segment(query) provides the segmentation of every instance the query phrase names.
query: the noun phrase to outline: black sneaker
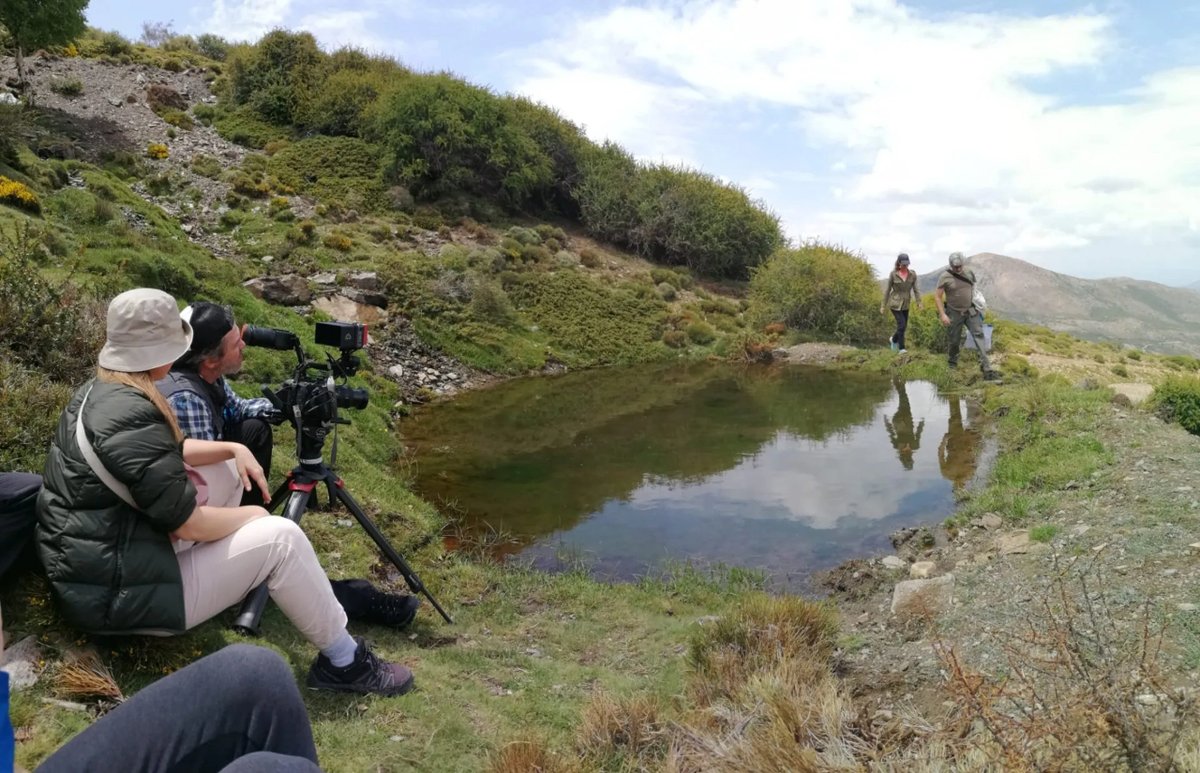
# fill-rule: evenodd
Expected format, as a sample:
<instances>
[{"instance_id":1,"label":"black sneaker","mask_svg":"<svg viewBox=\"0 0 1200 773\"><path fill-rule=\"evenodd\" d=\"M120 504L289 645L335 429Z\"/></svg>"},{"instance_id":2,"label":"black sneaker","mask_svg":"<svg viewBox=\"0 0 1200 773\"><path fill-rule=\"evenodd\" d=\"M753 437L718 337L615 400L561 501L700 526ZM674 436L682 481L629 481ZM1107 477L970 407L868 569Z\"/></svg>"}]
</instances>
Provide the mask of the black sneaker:
<instances>
[{"instance_id":1,"label":"black sneaker","mask_svg":"<svg viewBox=\"0 0 1200 773\"><path fill-rule=\"evenodd\" d=\"M363 694L373 694L385 696L397 696L409 692L415 684L412 671L402 664L384 662L372 653L363 639L355 637L358 645L353 662L344 668L335 667L324 654L319 654L310 669L306 682L309 688Z\"/></svg>"},{"instance_id":2,"label":"black sneaker","mask_svg":"<svg viewBox=\"0 0 1200 773\"><path fill-rule=\"evenodd\" d=\"M400 629L407 627L414 619L421 601L417 596L387 593L376 589L368 580L358 579L330 581L335 596L350 620Z\"/></svg>"},{"instance_id":3,"label":"black sneaker","mask_svg":"<svg viewBox=\"0 0 1200 773\"><path fill-rule=\"evenodd\" d=\"M984 371L983 380L991 382L1001 382L1002 378L1000 374L996 371L992 370Z\"/></svg>"}]
</instances>

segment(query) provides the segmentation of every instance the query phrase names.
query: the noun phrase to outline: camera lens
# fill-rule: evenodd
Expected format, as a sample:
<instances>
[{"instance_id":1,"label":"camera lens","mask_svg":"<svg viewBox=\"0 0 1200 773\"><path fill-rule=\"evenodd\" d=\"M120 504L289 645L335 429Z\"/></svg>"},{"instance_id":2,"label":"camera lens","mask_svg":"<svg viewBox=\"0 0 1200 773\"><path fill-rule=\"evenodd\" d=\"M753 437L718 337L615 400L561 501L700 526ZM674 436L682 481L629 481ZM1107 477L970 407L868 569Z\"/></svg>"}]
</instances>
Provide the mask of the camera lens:
<instances>
[{"instance_id":1,"label":"camera lens","mask_svg":"<svg viewBox=\"0 0 1200 773\"><path fill-rule=\"evenodd\" d=\"M247 325L243 331L242 338L246 345L263 348L286 350L293 349L298 343L298 337L290 331L272 328Z\"/></svg>"},{"instance_id":2,"label":"camera lens","mask_svg":"<svg viewBox=\"0 0 1200 773\"><path fill-rule=\"evenodd\" d=\"M361 410L367 407L369 400L369 391L365 388L355 388L338 385L336 389L337 406L357 410Z\"/></svg>"}]
</instances>

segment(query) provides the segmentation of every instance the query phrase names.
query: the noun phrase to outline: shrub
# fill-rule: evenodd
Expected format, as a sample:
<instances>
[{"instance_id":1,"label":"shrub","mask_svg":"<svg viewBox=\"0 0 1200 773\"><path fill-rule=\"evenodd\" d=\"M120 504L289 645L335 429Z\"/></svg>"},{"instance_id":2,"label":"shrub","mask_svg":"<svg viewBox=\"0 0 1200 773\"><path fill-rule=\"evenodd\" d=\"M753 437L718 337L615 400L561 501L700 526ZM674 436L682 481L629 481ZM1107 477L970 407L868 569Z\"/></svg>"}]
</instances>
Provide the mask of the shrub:
<instances>
[{"instance_id":1,"label":"shrub","mask_svg":"<svg viewBox=\"0 0 1200 773\"><path fill-rule=\"evenodd\" d=\"M712 342L716 336L716 332L711 325L702 321L696 321L688 324L685 330L688 339L692 342L699 345L705 345Z\"/></svg>"},{"instance_id":2,"label":"shrub","mask_svg":"<svg viewBox=\"0 0 1200 773\"><path fill-rule=\"evenodd\" d=\"M167 145L160 143L152 143L147 146L146 152L146 156L153 159L160 160L168 158L169 152Z\"/></svg>"},{"instance_id":3,"label":"shrub","mask_svg":"<svg viewBox=\"0 0 1200 773\"><path fill-rule=\"evenodd\" d=\"M507 206L516 207L526 203L536 190L546 189L551 180L551 162L532 139L513 122L510 107L487 90L444 73L414 77L381 99L373 123L372 136L379 138L388 155L386 170L389 178L407 186L418 199L434 199L446 195L465 193L498 199Z\"/></svg>"},{"instance_id":4,"label":"shrub","mask_svg":"<svg viewBox=\"0 0 1200 773\"><path fill-rule=\"evenodd\" d=\"M702 172L681 168L658 166L640 171L634 195L637 206L637 224L623 241L648 258L672 264L685 265L701 275L738 278L746 277L751 269L764 261L783 244L778 218L749 197L741 188L721 182Z\"/></svg>"},{"instance_id":5,"label":"shrub","mask_svg":"<svg viewBox=\"0 0 1200 773\"><path fill-rule=\"evenodd\" d=\"M371 211L385 208L388 204L385 187L383 183L379 148L364 141L348 137L314 137L280 147L269 160L266 167L280 182L299 192L311 194L328 203L335 203L354 210Z\"/></svg>"},{"instance_id":6,"label":"shrub","mask_svg":"<svg viewBox=\"0 0 1200 773\"><path fill-rule=\"evenodd\" d=\"M1170 376L1156 387L1149 401L1149 407L1163 420L1179 424L1190 433L1200 435L1200 378L1193 376Z\"/></svg>"},{"instance_id":7,"label":"shrub","mask_svg":"<svg viewBox=\"0 0 1200 773\"><path fill-rule=\"evenodd\" d=\"M185 112L179 110L167 109L159 113L160 118L172 127L177 127L189 131L193 129L195 124L191 117ZM168 129L168 136L173 136L172 131Z\"/></svg>"},{"instance_id":8,"label":"shrub","mask_svg":"<svg viewBox=\"0 0 1200 773\"><path fill-rule=\"evenodd\" d=\"M12 230L0 230L0 353L18 365L38 372L51 379L74 384L82 381L94 364L94 357L104 340L104 308L65 280L52 282L42 275L35 261L41 250L40 232L25 224ZM40 441L44 448L44 435Z\"/></svg>"},{"instance_id":9,"label":"shrub","mask_svg":"<svg viewBox=\"0 0 1200 773\"><path fill-rule=\"evenodd\" d=\"M212 179L218 179L225 169L216 157L200 154L193 157L191 164L192 171L199 175Z\"/></svg>"},{"instance_id":10,"label":"shrub","mask_svg":"<svg viewBox=\"0 0 1200 773\"><path fill-rule=\"evenodd\" d=\"M662 336L662 342L669 347L677 349L686 347L687 343L687 335L682 331L670 329L665 331Z\"/></svg>"},{"instance_id":11,"label":"shrub","mask_svg":"<svg viewBox=\"0 0 1200 773\"><path fill-rule=\"evenodd\" d=\"M310 220L304 220L299 223L298 228L305 242L311 242L315 235L316 231L316 224Z\"/></svg>"},{"instance_id":12,"label":"shrub","mask_svg":"<svg viewBox=\"0 0 1200 773\"><path fill-rule=\"evenodd\" d=\"M0 204L4 204L18 208L34 214L40 214L41 210L40 198L24 184L0 175Z\"/></svg>"},{"instance_id":13,"label":"shrub","mask_svg":"<svg viewBox=\"0 0 1200 773\"><path fill-rule=\"evenodd\" d=\"M509 297L499 285L493 282L477 282L471 290L471 297L468 307L470 314L480 321L502 326L507 326L516 320L516 313Z\"/></svg>"},{"instance_id":14,"label":"shrub","mask_svg":"<svg viewBox=\"0 0 1200 773\"><path fill-rule=\"evenodd\" d=\"M672 285L666 282L663 282L658 284L656 288L659 295L664 301L670 302L675 300L677 296L676 288Z\"/></svg>"},{"instance_id":15,"label":"shrub","mask_svg":"<svg viewBox=\"0 0 1200 773\"><path fill-rule=\"evenodd\" d=\"M353 245L352 239L346 235L336 231L328 234L323 238L323 244L327 247L342 252L348 252Z\"/></svg>"},{"instance_id":16,"label":"shrub","mask_svg":"<svg viewBox=\"0 0 1200 773\"><path fill-rule=\"evenodd\" d=\"M1128 370L1124 364L1117 364L1110 370L1113 374L1119 377L1125 378L1129 376Z\"/></svg>"},{"instance_id":17,"label":"shrub","mask_svg":"<svg viewBox=\"0 0 1200 773\"><path fill-rule=\"evenodd\" d=\"M1009 354L1004 357L1002 370L1006 376L1034 379L1038 377L1038 370L1023 357L1015 354Z\"/></svg>"},{"instance_id":18,"label":"shrub","mask_svg":"<svg viewBox=\"0 0 1200 773\"><path fill-rule=\"evenodd\" d=\"M255 45L233 54L229 61L229 81L230 95L235 103L249 107L259 118L277 125L297 124L303 100L315 87L324 57L312 35L306 32L293 33L282 30L274 30L266 35Z\"/></svg>"},{"instance_id":19,"label":"shrub","mask_svg":"<svg viewBox=\"0 0 1200 773\"><path fill-rule=\"evenodd\" d=\"M161 111L172 109L181 111L188 109L188 102L179 92L168 86L161 84L151 84L146 88L145 95L147 106L155 112L161 114Z\"/></svg>"},{"instance_id":20,"label":"shrub","mask_svg":"<svg viewBox=\"0 0 1200 773\"><path fill-rule=\"evenodd\" d=\"M798 248L781 250L754 272L750 289L751 312L758 325L780 320L795 330L840 341L867 341L881 338L887 326L877 309L879 292L872 268L863 258L842 248L817 242L810 242Z\"/></svg>"},{"instance_id":21,"label":"shrub","mask_svg":"<svg viewBox=\"0 0 1200 773\"><path fill-rule=\"evenodd\" d=\"M588 268L597 268L601 266L603 262L601 255L594 250L585 247L579 254L581 264Z\"/></svg>"},{"instance_id":22,"label":"shrub","mask_svg":"<svg viewBox=\"0 0 1200 773\"><path fill-rule=\"evenodd\" d=\"M223 38L217 35L209 33L200 34L196 39L196 47L201 54L211 59L218 61L225 61L230 51L230 44Z\"/></svg>"},{"instance_id":23,"label":"shrub","mask_svg":"<svg viewBox=\"0 0 1200 773\"><path fill-rule=\"evenodd\" d=\"M50 90L55 93L68 98L79 96L83 93L84 89L82 81L77 78L66 78L62 79L54 79L50 81L49 86Z\"/></svg>"},{"instance_id":24,"label":"shrub","mask_svg":"<svg viewBox=\"0 0 1200 773\"><path fill-rule=\"evenodd\" d=\"M1138 361L1142 360L1142 354L1139 350L1135 349L1130 349L1126 354L1126 356L1129 360Z\"/></svg>"}]
</instances>

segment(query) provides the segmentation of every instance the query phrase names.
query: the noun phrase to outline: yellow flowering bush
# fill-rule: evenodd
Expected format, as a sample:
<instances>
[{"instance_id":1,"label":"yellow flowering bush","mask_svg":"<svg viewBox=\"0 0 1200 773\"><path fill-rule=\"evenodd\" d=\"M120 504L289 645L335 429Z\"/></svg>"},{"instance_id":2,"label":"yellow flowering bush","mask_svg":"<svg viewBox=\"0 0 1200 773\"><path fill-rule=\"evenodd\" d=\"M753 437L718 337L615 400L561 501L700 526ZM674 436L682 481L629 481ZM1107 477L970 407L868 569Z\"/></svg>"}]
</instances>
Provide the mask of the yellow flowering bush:
<instances>
[{"instance_id":1,"label":"yellow flowering bush","mask_svg":"<svg viewBox=\"0 0 1200 773\"><path fill-rule=\"evenodd\" d=\"M152 143L147 146L146 153L147 157L158 160L166 159L169 155L168 147L162 143Z\"/></svg>"},{"instance_id":2,"label":"yellow flowering bush","mask_svg":"<svg viewBox=\"0 0 1200 773\"><path fill-rule=\"evenodd\" d=\"M25 185L0 175L0 204L6 204L37 214L41 211L40 201L37 195Z\"/></svg>"}]
</instances>

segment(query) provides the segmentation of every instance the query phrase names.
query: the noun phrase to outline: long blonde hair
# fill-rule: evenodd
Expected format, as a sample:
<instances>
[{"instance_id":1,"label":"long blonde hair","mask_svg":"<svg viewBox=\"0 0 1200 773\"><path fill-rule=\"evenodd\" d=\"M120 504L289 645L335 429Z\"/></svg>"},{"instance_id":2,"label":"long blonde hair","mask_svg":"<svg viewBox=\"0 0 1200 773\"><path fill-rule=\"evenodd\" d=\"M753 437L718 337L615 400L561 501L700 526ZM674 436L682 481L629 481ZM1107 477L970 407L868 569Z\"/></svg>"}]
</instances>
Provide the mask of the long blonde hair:
<instances>
[{"instance_id":1,"label":"long blonde hair","mask_svg":"<svg viewBox=\"0 0 1200 773\"><path fill-rule=\"evenodd\" d=\"M185 437L179 426L175 413L150 376L149 371L131 372L114 371L97 365L97 379L102 382L122 384L142 392L155 406L162 414L171 429L176 441L182 442Z\"/></svg>"}]
</instances>

